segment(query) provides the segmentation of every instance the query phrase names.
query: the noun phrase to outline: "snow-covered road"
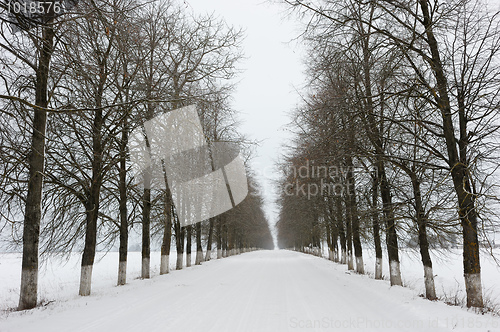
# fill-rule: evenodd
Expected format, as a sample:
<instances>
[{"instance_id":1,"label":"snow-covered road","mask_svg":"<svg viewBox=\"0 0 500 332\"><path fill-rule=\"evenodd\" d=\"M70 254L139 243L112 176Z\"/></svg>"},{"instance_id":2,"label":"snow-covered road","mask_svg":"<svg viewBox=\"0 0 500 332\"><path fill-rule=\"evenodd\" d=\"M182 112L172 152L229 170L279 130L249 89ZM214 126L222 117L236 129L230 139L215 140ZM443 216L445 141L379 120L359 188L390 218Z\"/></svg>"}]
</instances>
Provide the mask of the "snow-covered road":
<instances>
[{"instance_id":1,"label":"snow-covered road","mask_svg":"<svg viewBox=\"0 0 500 332\"><path fill-rule=\"evenodd\" d=\"M430 302L416 296L412 290L400 287L390 287L387 281L376 281L367 276L354 275L347 272L345 267L317 257L294 252L282 251L259 251L208 262L149 280L132 280L130 284L100 292L89 297L76 297L67 301L53 303L45 307L22 313L14 313L0 319L0 331L73 332L121 331L217 332L226 331L329 331L344 330L383 331L387 330L400 331L500 331L500 318L470 313L463 309L436 302Z\"/></svg>"}]
</instances>

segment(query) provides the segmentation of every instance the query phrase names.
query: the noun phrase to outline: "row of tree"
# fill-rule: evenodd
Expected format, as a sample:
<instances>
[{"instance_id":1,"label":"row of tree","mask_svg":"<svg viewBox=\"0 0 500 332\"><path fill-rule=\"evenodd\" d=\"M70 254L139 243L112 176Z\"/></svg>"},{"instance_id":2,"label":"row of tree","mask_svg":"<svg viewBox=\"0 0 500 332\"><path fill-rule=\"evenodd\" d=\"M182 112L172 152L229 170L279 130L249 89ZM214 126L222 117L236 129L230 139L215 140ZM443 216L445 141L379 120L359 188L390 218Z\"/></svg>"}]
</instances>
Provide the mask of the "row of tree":
<instances>
[{"instance_id":1,"label":"row of tree","mask_svg":"<svg viewBox=\"0 0 500 332\"><path fill-rule=\"evenodd\" d=\"M497 170L500 99L500 37L498 12L492 12L486 3L476 0L431 1L303 1L284 1L293 14L307 21L302 37L308 46L308 88L302 105L294 113L295 137L282 163L281 210L277 224L279 246L301 250L307 247L318 248L326 239L331 259L347 263L349 268L364 274L362 246L374 247L376 256L375 278L382 279L382 249L387 249L391 285L402 285L399 261L400 245L418 245L424 270L427 299L436 299L430 250L434 246L462 246L467 307L483 307L480 261L480 248L498 226L495 176Z\"/></svg>"},{"instance_id":2,"label":"row of tree","mask_svg":"<svg viewBox=\"0 0 500 332\"><path fill-rule=\"evenodd\" d=\"M192 234L196 236L197 264L203 260L202 240L206 242L206 259L210 258L213 244L217 243L217 258L248 248L272 248L272 240L257 191L251 191L247 198L233 210L214 218L191 226L181 227L168 185L163 190L137 184L149 180L133 178L130 171L128 144L131 131L158 115L187 105L196 104L207 142L234 142L244 149L249 144L236 130L234 111L230 108L231 80L237 72L235 65L241 57L242 32L229 26L222 20L209 15L195 15L174 1L84 0L61 16L48 15L42 24L35 22L20 29L15 23L24 18L21 13L7 13L7 4L2 1L0 29L1 102L0 137L1 160L0 209L2 237L17 246L22 241L23 254L19 309L36 307L39 256L43 254L83 251L79 295L90 295L92 271L96 250L110 248L118 241L119 251L118 285L125 284L129 229L138 222L142 227L142 278L150 278L150 242L153 235L162 240L161 273L167 273L172 235L175 239L178 269L182 268L184 250L190 265Z\"/></svg>"}]
</instances>

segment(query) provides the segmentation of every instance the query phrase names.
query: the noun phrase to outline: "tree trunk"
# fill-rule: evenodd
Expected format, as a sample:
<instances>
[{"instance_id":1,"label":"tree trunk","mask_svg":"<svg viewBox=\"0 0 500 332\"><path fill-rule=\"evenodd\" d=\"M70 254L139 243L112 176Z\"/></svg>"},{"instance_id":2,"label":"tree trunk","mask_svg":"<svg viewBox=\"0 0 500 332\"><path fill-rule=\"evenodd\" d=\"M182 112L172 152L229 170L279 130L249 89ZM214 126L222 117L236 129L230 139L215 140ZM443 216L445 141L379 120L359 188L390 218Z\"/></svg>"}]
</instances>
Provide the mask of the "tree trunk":
<instances>
[{"instance_id":1,"label":"tree trunk","mask_svg":"<svg viewBox=\"0 0 500 332\"><path fill-rule=\"evenodd\" d=\"M320 236L319 236L321 229L320 230L320 225L318 221L318 216L316 210L313 210L313 217L311 226L312 230L312 254L318 256L320 255Z\"/></svg>"},{"instance_id":2,"label":"tree trunk","mask_svg":"<svg viewBox=\"0 0 500 332\"><path fill-rule=\"evenodd\" d=\"M226 223L224 222L222 226L222 257L227 257L228 255L228 228Z\"/></svg>"},{"instance_id":3,"label":"tree trunk","mask_svg":"<svg viewBox=\"0 0 500 332\"><path fill-rule=\"evenodd\" d=\"M333 226L332 229L332 246L333 254L332 252L334 262L339 262L340 254L339 256L338 241L338 231L336 226Z\"/></svg>"},{"instance_id":4,"label":"tree trunk","mask_svg":"<svg viewBox=\"0 0 500 332\"><path fill-rule=\"evenodd\" d=\"M325 218L325 223L326 239L328 250L328 258L329 260L333 260L333 251L331 237L330 223L329 218Z\"/></svg>"},{"instance_id":5,"label":"tree trunk","mask_svg":"<svg viewBox=\"0 0 500 332\"><path fill-rule=\"evenodd\" d=\"M102 183L102 162L103 158L102 133L104 122L102 107L102 100L104 93L105 85L107 77L106 72L106 58L103 60L99 60L99 82L96 94L96 106L99 110L95 111L92 132L92 177L90 187L89 196L87 197L86 208L87 209L86 216L87 217L86 226L85 245L82 260L82 264L79 295L88 296L91 292L91 281L93 265L95 257L97 234L97 226L100 196L100 192Z\"/></svg>"},{"instance_id":6,"label":"tree trunk","mask_svg":"<svg viewBox=\"0 0 500 332\"><path fill-rule=\"evenodd\" d=\"M341 256L340 260L341 264L346 264L347 262L347 253L346 236L344 228L343 216L342 207L342 202L341 198L336 198L337 226L338 232L339 232L341 252Z\"/></svg>"},{"instance_id":7,"label":"tree trunk","mask_svg":"<svg viewBox=\"0 0 500 332\"><path fill-rule=\"evenodd\" d=\"M457 150L455 134L449 97L446 75L442 66L438 44L433 31L433 22L427 1L419 0L423 18L421 23L425 26L426 38L432 58L431 64L436 81L437 89L437 103L441 112L443 124L443 131L446 142L449 166L458 200L459 216L463 233L463 254L464 274L468 307L483 307L478 235L477 234L477 213L474 198L472 194L468 170L467 149L468 140L467 125L467 120L462 110L459 111L460 138L458 142L460 147L460 158Z\"/></svg>"},{"instance_id":8,"label":"tree trunk","mask_svg":"<svg viewBox=\"0 0 500 332\"><path fill-rule=\"evenodd\" d=\"M151 167L147 167L144 171L144 189L142 201L143 205L142 216L142 254L141 277L146 279L150 278L150 231L151 199L151 191L152 171ZM149 63L149 76L147 83L146 95L148 99L151 98L152 82L153 75L152 60ZM154 105L148 102L146 110L146 120L149 120L153 119L154 113ZM146 135L145 140L147 148L150 152L151 147L149 139Z\"/></svg>"},{"instance_id":9,"label":"tree trunk","mask_svg":"<svg viewBox=\"0 0 500 332\"><path fill-rule=\"evenodd\" d=\"M370 34L362 32L363 36L363 80L366 102L363 106L365 111L363 120L365 121L370 140L375 150L376 156L377 170L379 173L381 195L383 204L384 218L386 229L386 240L390 269L390 279L391 285L402 285L400 270L396 224L393 210L391 193L389 184L386 177L384 160L385 154L382 136L376 116L373 101L371 77L372 56L369 43Z\"/></svg>"},{"instance_id":10,"label":"tree trunk","mask_svg":"<svg viewBox=\"0 0 500 332\"><path fill-rule=\"evenodd\" d=\"M168 180L166 174L165 163L162 159L163 177L165 187L164 196L164 216L165 220L164 225L164 232L162 242L161 250L160 271L160 275L169 273L169 260L171 243L172 231L172 220L173 210L172 195L171 191L169 187Z\"/></svg>"},{"instance_id":11,"label":"tree trunk","mask_svg":"<svg viewBox=\"0 0 500 332\"><path fill-rule=\"evenodd\" d=\"M332 260L335 262L339 262L339 257L338 242L339 232L335 214L335 210L333 204L333 202L331 198L329 198L328 203L328 211L330 226L330 240L332 248Z\"/></svg>"},{"instance_id":12,"label":"tree trunk","mask_svg":"<svg viewBox=\"0 0 500 332\"><path fill-rule=\"evenodd\" d=\"M150 169L147 169L144 177L145 189L144 188L142 203L143 201L142 227L142 261L141 278L150 278L150 222L151 202L151 198L150 179L151 181Z\"/></svg>"},{"instance_id":13,"label":"tree trunk","mask_svg":"<svg viewBox=\"0 0 500 332\"><path fill-rule=\"evenodd\" d=\"M183 232L184 234L184 229L180 227L180 223L179 220L175 220L174 225L176 240L176 249L177 255L176 266L176 270L181 270L183 266L183 245L184 239Z\"/></svg>"},{"instance_id":14,"label":"tree trunk","mask_svg":"<svg viewBox=\"0 0 500 332\"><path fill-rule=\"evenodd\" d=\"M353 254L352 245L352 223L351 218L352 220L351 211L351 206L350 208L351 203L349 197L347 197L349 196L345 197L345 205L346 227L346 244L347 258L347 262L348 270L354 270Z\"/></svg>"},{"instance_id":15,"label":"tree trunk","mask_svg":"<svg viewBox=\"0 0 500 332\"><path fill-rule=\"evenodd\" d=\"M161 250L160 275L169 273L169 259L171 243L172 231L172 222L171 213L172 209L169 190L165 194L165 200L164 209L165 221L163 238Z\"/></svg>"},{"instance_id":16,"label":"tree trunk","mask_svg":"<svg viewBox=\"0 0 500 332\"><path fill-rule=\"evenodd\" d=\"M392 199L389 185L387 180L383 161L379 159L378 170L380 177L380 183L383 206L383 212L386 228L386 242L388 254L390 278L391 285L397 285L402 286L402 282L400 270L399 253L395 219L392 203Z\"/></svg>"},{"instance_id":17,"label":"tree trunk","mask_svg":"<svg viewBox=\"0 0 500 332\"><path fill-rule=\"evenodd\" d=\"M415 203L415 207L417 222L419 244L422 262L424 267L424 274L426 294L426 298L430 300L435 300L436 297L433 272L432 267L432 263L429 251L429 247L426 230L427 224L427 218L423 209L421 198L420 184L415 173L411 172L410 174L411 178Z\"/></svg>"},{"instance_id":18,"label":"tree trunk","mask_svg":"<svg viewBox=\"0 0 500 332\"><path fill-rule=\"evenodd\" d=\"M348 196L345 198L349 200L353 243L354 247L354 252L356 260L356 272L364 275L364 266L362 254L362 249L360 237L359 220L357 207L356 194L356 190L355 181L353 173L353 164L352 159L350 155L348 155L346 160L348 169L347 178L348 183L347 194Z\"/></svg>"},{"instance_id":19,"label":"tree trunk","mask_svg":"<svg viewBox=\"0 0 500 332\"><path fill-rule=\"evenodd\" d=\"M217 221L217 259L221 259L222 257L222 238L223 240L222 231L222 218L220 217Z\"/></svg>"},{"instance_id":20,"label":"tree trunk","mask_svg":"<svg viewBox=\"0 0 500 332\"><path fill-rule=\"evenodd\" d=\"M120 217L119 242L120 240L119 249L119 268L117 285L126 285L127 256L128 250L128 223L127 202L126 161L126 157L128 137L128 125L125 117L122 133L122 138L120 144L120 158L119 181L119 207Z\"/></svg>"},{"instance_id":21,"label":"tree trunk","mask_svg":"<svg viewBox=\"0 0 500 332\"><path fill-rule=\"evenodd\" d=\"M192 242L191 244L192 236L192 225L189 225L185 227L186 231L186 267L190 267L191 265L191 250Z\"/></svg>"},{"instance_id":22,"label":"tree trunk","mask_svg":"<svg viewBox=\"0 0 500 332\"><path fill-rule=\"evenodd\" d=\"M203 259L203 254L201 236L201 222L198 222L196 225L196 246L197 250L195 260L195 265L199 265L202 263Z\"/></svg>"},{"instance_id":23,"label":"tree trunk","mask_svg":"<svg viewBox=\"0 0 500 332\"><path fill-rule=\"evenodd\" d=\"M91 284L92 270L95 257L97 232L97 227L100 193L102 178L101 170L102 166L102 155L103 151L101 138L101 134L103 123L103 118L102 111L95 111L93 127L93 149L92 172L92 181L90 185L90 192L87 201L85 245L82 260L79 295L84 296L88 296L91 292ZM100 97L102 93L104 85L104 73L101 76L101 83L98 90L98 99L97 106L101 107Z\"/></svg>"},{"instance_id":24,"label":"tree trunk","mask_svg":"<svg viewBox=\"0 0 500 332\"><path fill-rule=\"evenodd\" d=\"M372 224L374 240L375 252L376 257L375 268L375 279L379 280L382 279L382 251L380 235L379 215L378 208L378 185L379 181L378 174L374 174L372 181L373 181L372 188Z\"/></svg>"},{"instance_id":25,"label":"tree trunk","mask_svg":"<svg viewBox=\"0 0 500 332\"><path fill-rule=\"evenodd\" d=\"M212 245L214 228L214 224L216 220L215 218L210 218L209 223L209 232L207 242L207 250L205 258L205 261L209 261L211 259Z\"/></svg>"},{"instance_id":26,"label":"tree trunk","mask_svg":"<svg viewBox=\"0 0 500 332\"><path fill-rule=\"evenodd\" d=\"M46 123L47 119L47 114L45 110L34 109L33 128L31 146L29 157L29 176L28 187L25 210L23 234L23 251L20 296L18 309L21 310L34 308L37 303L38 275L38 252L41 214L41 210L44 164ZM49 66L53 50L54 30L49 26L42 28L42 48L40 51L38 67L36 73L36 81L35 104L43 108L47 108L48 104L47 93Z\"/></svg>"},{"instance_id":27,"label":"tree trunk","mask_svg":"<svg viewBox=\"0 0 500 332\"><path fill-rule=\"evenodd\" d=\"M230 231L229 228L228 229L227 224L225 224L225 238L226 236L224 243L226 244L226 248L225 253L226 251L226 257L233 255L234 242L233 241L233 235L232 228Z\"/></svg>"}]
</instances>

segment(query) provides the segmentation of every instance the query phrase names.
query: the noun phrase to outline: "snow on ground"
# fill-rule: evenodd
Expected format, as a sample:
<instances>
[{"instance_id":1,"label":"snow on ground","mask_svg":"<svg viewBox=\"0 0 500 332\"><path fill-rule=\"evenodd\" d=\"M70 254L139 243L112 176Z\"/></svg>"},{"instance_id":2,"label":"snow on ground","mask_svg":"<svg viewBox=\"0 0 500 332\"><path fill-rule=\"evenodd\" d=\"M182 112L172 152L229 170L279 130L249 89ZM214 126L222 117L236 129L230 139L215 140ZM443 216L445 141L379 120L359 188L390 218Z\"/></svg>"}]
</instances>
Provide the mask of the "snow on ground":
<instances>
[{"instance_id":1,"label":"snow on ground","mask_svg":"<svg viewBox=\"0 0 500 332\"><path fill-rule=\"evenodd\" d=\"M449 249L442 251L431 250L431 256L433 263L433 270L435 277L436 295L441 298L447 298L451 300L455 298L465 300L466 295L463 274L463 259L461 249ZM403 249L400 252L401 272L404 285L413 289L416 294L425 294L423 266L421 262L420 254L417 250ZM493 257L485 252L481 252L481 265L483 292L484 298L497 303L500 310L500 268ZM373 276L375 269L375 254L373 250L363 250L365 271ZM384 251L383 264L383 272L384 278L389 278L389 266L386 253ZM494 249L493 254L496 259L500 261L500 249Z\"/></svg>"},{"instance_id":2,"label":"snow on ground","mask_svg":"<svg viewBox=\"0 0 500 332\"><path fill-rule=\"evenodd\" d=\"M98 281L91 297L73 297L58 301L37 309L23 312L12 312L0 318L0 331L38 331L121 331L218 331L324 331L347 330L382 331L500 331L500 318L489 315L478 315L458 307L451 307L441 302L431 302L417 296L411 288L391 287L387 281L376 281L366 275L356 275L346 271L345 267L315 256L282 250L278 251L259 251L207 262L202 265L145 280L130 278L128 286L114 287L114 277L105 282ZM98 271L94 280L105 275ZM116 264L111 264L115 271Z\"/></svg>"},{"instance_id":3,"label":"snow on ground","mask_svg":"<svg viewBox=\"0 0 500 332\"><path fill-rule=\"evenodd\" d=\"M39 300L43 303L78 297L81 255L76 253L71 255L68 261L53 257L45 261L42 265L39 280ZM462 255L459 249L453 249L444 255L431 250L433 261L437 296L441 298L448 297L450 300L456 296L460 299L464 299L465 295L463 275ZM21 254L14 254L0 254L0 311L16 307L18 303L21 271ZM117 277L118 265L118 252L110 252L106 254L98 253L94 268L92 289L93 293L115 286ZM401 249L400 255L402 276L405 285L413 289L415 295L424 294L423 268L420 259L419 253L413 250ZM482 280L485 298L489 298L500 305L500 268L491 257L482 252ZM129 252L128 259L128 281L139 278L141 273L141 252ZM375 265L375 259L373 250L364 250L365 271L373 276ZM151 252L151 273L153 277L159 275L160 252ZM383 274L388 280L388 262L384 252ZM170 266L171 270L175 268L176 254L174 250L170 256ZM500 249L496 249L493 254L500 259ZM192 252L192 264L194 264L195 252ZM214 251L211 256L216 256Z\"/></svg>"},{"instance_id":4,"label":"snow on ground","mask_svg":"<svg viewBox=\"0 0 500 332\"><path fill-rule=\"evenodd\" d=\"M74 253L63 259L59 256L50 257L42 262L39 277L39 302L56 301L78 297L81 258L81 254ZM19 294L21 275L22 253L5 253L0 255L0 311L17 307L19 299ZM92 294L100 292L116 285L118 270L118 252L110 252L106 253L97 253L92 275ZM141 272L141 252L128 252L127 282L140 278ZM160 252L151 252L151 277L159 275L160 263ZM172 252L170 256L170 270L175 269L176 253ZM191 258L194 266L196 252L193 252Z\"/></svg>"}]
</instances>

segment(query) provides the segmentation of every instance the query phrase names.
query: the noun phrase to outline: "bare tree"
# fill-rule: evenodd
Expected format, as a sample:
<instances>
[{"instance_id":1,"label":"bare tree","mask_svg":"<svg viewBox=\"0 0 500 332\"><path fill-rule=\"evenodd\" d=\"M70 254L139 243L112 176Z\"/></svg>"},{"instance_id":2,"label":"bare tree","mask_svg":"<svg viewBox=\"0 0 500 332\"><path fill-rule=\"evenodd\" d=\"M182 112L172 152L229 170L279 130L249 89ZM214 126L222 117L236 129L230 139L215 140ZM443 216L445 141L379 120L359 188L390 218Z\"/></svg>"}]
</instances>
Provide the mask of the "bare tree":
<instances>
[{"instance_id":1,"label":"bare tree","mask_svg":"<svg viewBox=\"0 0 500 332\"><path fill-rule=\"evenodd\" d=\"M28 167L27 190L24 208L23 237L23 254L19 310L29 309L35 307L37 303L38 277L38 253L40 226L42 211L42 192L45 157L45 142L47 119L47 112L49 108L49 83L50 63L56 45L55 41L57 30L55 12L47 12L42 21L29 20L21 14L6 18L7 8L7 3L2 2L0 8L2 12L0 21L1 37L0 47L5 53L1 54L4 67L14 65L5 72L15 70L15 66L11 59L16 58L35 75L34 87L30 83L30 87L35 93L34 103L29 101L31 97L21 94L16 97L8 86L10 83L6 75L1 75L7 94L1 94L0 99L13 100L33 108L31 141L28 156ZM21 30L20 34L27 36L17 36L12 33L16 30ZM27 51L30 49L34 50L34 52Z\"/></svg>"}]
</instances>

